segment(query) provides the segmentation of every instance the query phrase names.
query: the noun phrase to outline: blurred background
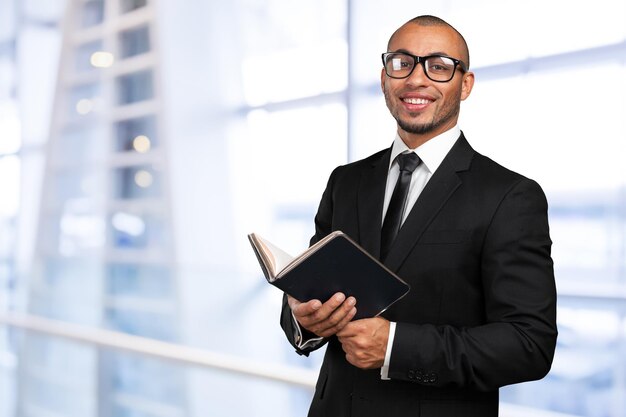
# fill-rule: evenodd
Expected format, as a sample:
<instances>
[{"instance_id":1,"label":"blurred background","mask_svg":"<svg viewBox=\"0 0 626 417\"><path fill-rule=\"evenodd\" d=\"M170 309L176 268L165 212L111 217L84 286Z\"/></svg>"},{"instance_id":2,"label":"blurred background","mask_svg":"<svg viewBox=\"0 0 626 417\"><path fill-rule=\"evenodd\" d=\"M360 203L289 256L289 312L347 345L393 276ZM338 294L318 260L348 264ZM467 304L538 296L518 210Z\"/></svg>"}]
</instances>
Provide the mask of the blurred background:
<instances>
[{"instance_id":1,"label":"blurred background","mask_svg":"<svg viewBox=\"0 0 626 417\"><path fill-rule=\"evenodd\" d=\"M548 196L559 299L559 341L552 371L544 380L502 389L502 416L555 416L626 417L626 119L626 1L516 0L489 1L335 0L299 1L277 0L0 0L0 417L62 417L305 416L322 351L303 359L293 352L278 326L281 292L266 284L245 235L255 231L294 254L304 250L313 231L313 216L331 169L391 145L395 132L379 88L380 57L393 30L415 15L436 14L453 24L468 40L477 81L472 95L462 106L460 126L475 149L540 182Z\"/></svg>"}]
</instances>

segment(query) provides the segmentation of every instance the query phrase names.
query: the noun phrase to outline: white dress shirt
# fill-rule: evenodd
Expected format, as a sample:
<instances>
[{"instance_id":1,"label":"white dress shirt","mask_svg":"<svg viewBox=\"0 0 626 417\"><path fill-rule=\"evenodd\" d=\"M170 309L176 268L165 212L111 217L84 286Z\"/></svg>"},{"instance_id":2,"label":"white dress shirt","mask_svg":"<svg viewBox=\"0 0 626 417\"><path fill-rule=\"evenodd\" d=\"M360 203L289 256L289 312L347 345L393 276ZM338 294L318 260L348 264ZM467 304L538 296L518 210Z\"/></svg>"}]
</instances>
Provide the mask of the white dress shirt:
<instances>
[{"instance_id":1,"label":"white dress shirt","mask_svg":"<svg viewBox=\"0 0 626 417\"><path fill-rule=\"evenodd\" d=\"M459 137L461 132L456 124L453 128L429 140L415 149L410 149L397 134L393 144L384 200L383 213L383 222L387 211L392 194L400 172L397 157L402 153L415 152L422 161L415 170L412 175L402 222L405 221L417 199L434 173ZM381 379L388 379L388 372L396 326L396 322L390 322L389 335L384 363L381 369Z\"/></svg>"}]
</instances>

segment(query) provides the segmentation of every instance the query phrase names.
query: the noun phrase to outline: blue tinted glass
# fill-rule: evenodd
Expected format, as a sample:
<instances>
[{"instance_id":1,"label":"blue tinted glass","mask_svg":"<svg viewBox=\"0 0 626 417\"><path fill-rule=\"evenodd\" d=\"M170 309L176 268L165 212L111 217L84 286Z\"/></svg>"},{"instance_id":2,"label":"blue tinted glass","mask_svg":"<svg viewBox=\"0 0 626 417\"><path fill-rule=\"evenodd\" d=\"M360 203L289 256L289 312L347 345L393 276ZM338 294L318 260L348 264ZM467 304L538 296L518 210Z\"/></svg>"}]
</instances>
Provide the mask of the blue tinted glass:
<instances>
[{"instance_id":1,"label":"blue tinted glass","mask_svg":"<svg viewBox=\"0 0 626 417\"><path fill-rule=\"evenodd\" d=\"M78 72L87 71L94 69L94 67L91 63L91 58L94 53L102 50L102 43L101 39L96 41L87 43L79 46L76 51L75 60L75 67Z\"/></svg>"},{"instance_id":2,"label":"blue tinted glass","mask_svg":"<svg viewBox=\"0 0 626 417\"><path fill-rule=\"evenodd\" d=\"M147 165L143 166L134 166L121 168L114 170L114 183L113 192L115 198L126 199L153 198L157 197L161 194L160 183L160 173L150 166Z\"/></svg>"},{"instance_id":3,"label":"blue tinted glass","mask_svg":"<svg viewBox=\"0 0 626 417\"><path fill-rule=\"evenodd\" d=\"M171 312L166 313L143 311L140 307L135 309L107 308L105 313L107 327L120 331L134 335L153 338L161 340L172 341L176 339L177 331L177 323L175 317Z\"/></svg>"},{"instance_id":4,"label":"blue tinted glass","mask_svg":"<svg viewBox=\"0 0 626 417\"><path fill-rule=\"evenodd\" d=\"M139 9L146 6L147 4L147 0L121 0L120 7L122 13L126 13L135 10Z\"/></svg>"},{"instance_id":5,"label":"blue tinted glass","mask_svg":"<svg viewBox=\"0 0 626 417\"><path fill-rule=\"evenodd\" d=\"M121 121L116 124L116 130L115 151L129 151L138 150L137 145L135 142L138 136L145 136L149 144L149 149L152 149L158 146L157 138L156 119L154 116L145 116L147 117L142 117L124 120Z\"/></svg>"},{"instance_id":6,"label":"blue tinted glass","mask_svg":"<svg viewBox=\"0 0 626 417\"><path fill-rule=\"evenodd\" d=\"M106 289L107 293L114 296L138 296L152 298L166 298L171 296L173 291L169 268L165 266L145 264L125 264L117 263L108 265L108 273Z\"/></svg>"},{"instance_id":7,"label":"blue tinted glass","mask_svg":"<svg viewBox=\"0 0 626 417\"><path fill-rule=\"evenodd\" d=\"M131 29L120 33L120 58L126 58L145 53L150 51L151 47L150 44L149 29L147 25L136 29Z\"/></svg>"},{"instance_id":8,"label":"blue tinted glass","mask_svg":"<svg viewBox=\"0 0 626 417\"><path fill-rule=\"evenodd\" d=\"M83 27L95 26L103 22L104 16L104 0L87 0L83 5L82 9L82 13L80 17L80 22Z\"/></svg>"},{"instance_id":9,"label":"blue tinted glass","mask_svg":"<svg viewBox=\"0 0 626 417\"><path fill-rule=\"evenodd\" d=\"M128 104L151 99L153 95L152 72L148 70L120 76L117 80L118 94L118 104Z\"/></svg>"}]
</instances>

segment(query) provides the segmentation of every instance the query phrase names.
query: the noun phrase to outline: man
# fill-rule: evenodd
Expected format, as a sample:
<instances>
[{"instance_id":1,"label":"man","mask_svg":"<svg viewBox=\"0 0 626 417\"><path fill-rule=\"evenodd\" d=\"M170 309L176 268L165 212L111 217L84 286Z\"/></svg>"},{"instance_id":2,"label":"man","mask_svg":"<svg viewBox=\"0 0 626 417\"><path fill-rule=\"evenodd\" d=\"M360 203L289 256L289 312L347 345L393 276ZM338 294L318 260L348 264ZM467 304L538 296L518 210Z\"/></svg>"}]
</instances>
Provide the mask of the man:
<instances>
[{"instance_id":1,"label":"man","mask_svg":"<svg viewBox=\"0 0 626 417\"><path fill-rule=\"evenodd\" d=\"M335 229L344 231L412 286L409 293L378 317L352 321L359 301L339 293L327 300L297 300L286 296L280 323L297 351L304 355L328 343L309 416L356 416L487 417L498 415L498 387L541 378L549 371L556 343L556 296L547 219L547 202L541 189L535 182L506 169L472 149L457 125L461 102L470 95L475 79L469 69L469 54L465 40L451 25L434 16L420 16L406 23L393 34L384 55L380 82L390 112L397 122L397 135L392 147L359 161L338 168L332 173L316 214L314 243ZM400 216L395 230L387 228L399 207ZM408 186L408 195L396 198L396 189ZM407 160L412 160L413 167L407 168Z\"/></svg>"}]
</instances>

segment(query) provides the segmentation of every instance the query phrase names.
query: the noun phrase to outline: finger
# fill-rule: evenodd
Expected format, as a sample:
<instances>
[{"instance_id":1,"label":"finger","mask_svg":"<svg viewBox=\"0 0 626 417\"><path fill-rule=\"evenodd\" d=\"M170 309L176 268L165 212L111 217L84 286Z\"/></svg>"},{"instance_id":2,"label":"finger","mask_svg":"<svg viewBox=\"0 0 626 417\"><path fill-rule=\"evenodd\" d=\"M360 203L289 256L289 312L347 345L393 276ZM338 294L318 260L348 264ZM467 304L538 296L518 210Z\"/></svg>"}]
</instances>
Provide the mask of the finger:
<instances>
[{"instance_id":1,"label":"finger","mask_svg":"<svg viewBox=\"0 0 626 417\"><path fill-rule=\"evenodd\" d=\"M287 300L289 307L293 310L301 303L300 301L289 295L287 295Z\"/></svg>"},{"instance_id":2,"label":"finger","mask_svg":"<svg viewBox=\"0 0 626 417\"><path fill-rule=\"evenodd\" d=\"M326 330L328 332L339 335L339 331L340 333L352 320L356 314L358 308L354 307L338 322L338 323L331 327Z\"/></svg>"},{"instance_id":3,"label":"finger","mask_svg":"<svg viewBox=\"0 0 626 417\"><path fill-rule=\"evenodd\" d=\"M321 322L327 319L342 303L345 299L345 296L341 293L336 293L328 300L323 304L318 300L314 300L298 305L294 313L298 319L306 322L310 324L313 324Z\"/></svg>"},{"instance_id":4,"label":"finger","mask_svg":"<svg viewBox=\"0 0 626 417\"><path fill-rule=\"evenodd\" d=\"M351 321L355 315L357 310L355 306L356 300L352 297L350 297L325 320L321 322L317 325L317 331L324 334L326 337L335 334L339 331Z\"/></svg>"},{"instance_id":5,"label":"finger","mask_svg":"<svg viewBox=\"0 0 626 417\"><path fill-rule=\"evenodd\" d=\"M292 307L290 304L292 311L296 317L300 318L304 318L312 315L322 307L322 303L318 300L311 300L305 303L299 302L294 302Z\"/></svg>"},{"instance_id":6,"label":"finger","mask_svg":"<svg viewBox=\"0 0 626 417\"><path fill-rule=\"evenodd\" d=\"M320 321L326 319L332 315L343 303L346 299L346 296L342 293L338 292L331 297L325 302L321 306L319 310L315 312L316 316Z\"/></svg>"}]
</instances>

